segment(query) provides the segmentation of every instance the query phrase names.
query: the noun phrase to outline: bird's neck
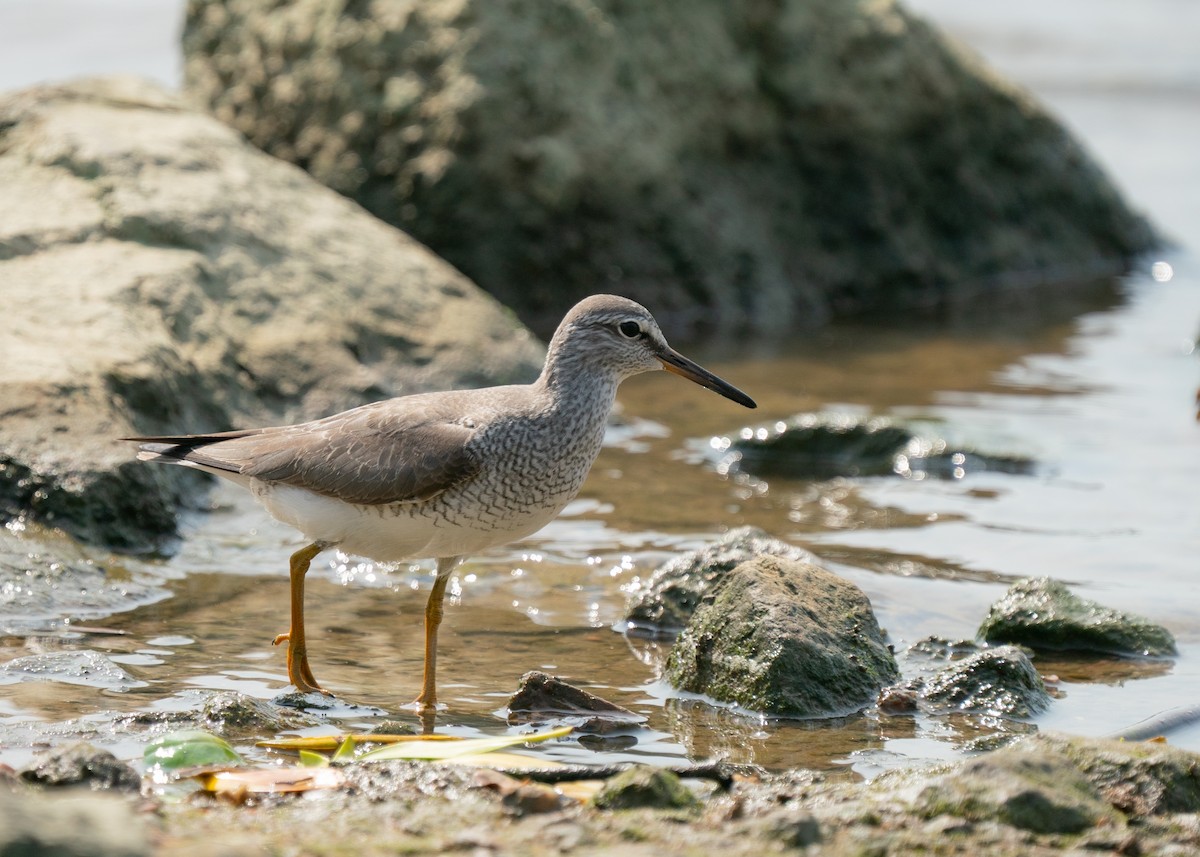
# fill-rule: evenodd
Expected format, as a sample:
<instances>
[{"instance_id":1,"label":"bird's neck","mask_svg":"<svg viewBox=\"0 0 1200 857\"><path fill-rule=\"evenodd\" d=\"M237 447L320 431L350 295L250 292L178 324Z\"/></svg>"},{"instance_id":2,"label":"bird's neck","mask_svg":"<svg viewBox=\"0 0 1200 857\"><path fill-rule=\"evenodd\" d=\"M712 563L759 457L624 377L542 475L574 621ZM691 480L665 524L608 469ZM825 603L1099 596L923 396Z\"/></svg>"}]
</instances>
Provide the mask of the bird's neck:
<instances>
[{"instance_id":1,"label":"bird's neck","mask_svg":"<svg viewBox=\"0 0 1200 857\"><path fill-rule=\"evenodd\" d=\"M556 411L563 414L591 415L605 422L613 406L621 377L615 372L599 370L594 366L587 366L583 361L553 354L547 361L536 384L547 396Z\"/></svg>"}]
</instances>

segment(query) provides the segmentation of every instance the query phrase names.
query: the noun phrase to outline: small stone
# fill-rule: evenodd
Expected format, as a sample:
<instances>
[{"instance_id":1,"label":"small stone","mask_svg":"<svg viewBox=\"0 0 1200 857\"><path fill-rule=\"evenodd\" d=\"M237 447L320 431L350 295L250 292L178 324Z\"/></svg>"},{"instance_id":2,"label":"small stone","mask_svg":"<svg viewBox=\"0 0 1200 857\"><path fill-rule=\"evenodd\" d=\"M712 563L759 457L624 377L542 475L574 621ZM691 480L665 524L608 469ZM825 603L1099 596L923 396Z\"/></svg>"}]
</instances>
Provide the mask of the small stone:
<instances>
[{"instance_id":1,"label":"small stone","mask_svg":"<svg viewBox=\"0 0 1200 857\"><path fill-rule=\"evenodd\" d=\"M1025 718L1044 710L1050 705L1050 697L1043 681L1026 654L1014 646L1002 646L977 653L947 666L923 683L920 698L936 708L992 714L1006 717Z\"/></svg>"},{"instance_id":2,"label":"small stone","mask_svg":"<svg viewBox=\"0 0 1200 857\"><path fill-rule=\"evenodd\" d=\"M509 699L509 723L541 723L550 720L561 720L575 727L576 732L604 734L640 727L645 721L645 717L566 682L559 678L540 671L530 671L523 676L518 691Z\"/></svg>"},{"instance_id":3,"label":"small stone","mask_svg":"<svg viewBox=\"0 0 1200 857\"><path fill-rule=\"evenodd\" d=\"M38 759L32 767L21 772L21 779L47 786L71 786L86 785L94 789L112 789L137 792L141 787L142 778L132 767L119 760L111 753L84 742L52 750Z\"/></svg>"},{"instance_id":4,"label":"small stone","mask_svg":"<svg viewBox=\"0 0 1200 857\"><path fill-rule=\"evenodd\" d=\"M699 800L682 782L679 777L670 771L644 766L638 766L611 778L593 800L595 806L603 809L618 810L648 808L655 809L692 809L699 806Z\"/></svg>"}]
</instances>

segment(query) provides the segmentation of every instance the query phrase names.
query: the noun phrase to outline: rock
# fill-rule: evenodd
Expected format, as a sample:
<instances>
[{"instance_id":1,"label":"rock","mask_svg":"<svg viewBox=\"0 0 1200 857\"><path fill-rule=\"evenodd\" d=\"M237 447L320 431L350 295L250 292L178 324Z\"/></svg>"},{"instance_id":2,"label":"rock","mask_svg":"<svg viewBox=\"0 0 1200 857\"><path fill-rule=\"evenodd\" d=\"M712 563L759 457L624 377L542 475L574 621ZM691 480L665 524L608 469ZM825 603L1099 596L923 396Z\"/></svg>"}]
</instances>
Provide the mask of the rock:
<instances>
[{"instance_id":1,"label":"rock","mask_svg":"<svg viewBox=\"0 0 1200 857\"><path fill-rule=\"evenodd\" d=\"M116 556L82 546L60 533L14 521L9 528L0 528L0 634L24 634L50 629L63 630L64 618L76 621L101 617L153 603L170 596L162 576L153 572L133 558Z\"/></svg>"},{"instance_id":2,"label":"rock","mask_svg":"<svg viewBox=\"0 0 1200 857\"><path fill-rule=\"evenodd\" d=\"M201 715L202 727L216 732L227 739L254 736L273 736L285 731L294 731L320 725L320 720L289 708L282 708L235 691L224 691L212 695L204 703Z\"/></svg>"},{"instance_id":3,"label":"rock","mask_svg":"<svg viewBox=\"0 0 1200 857\"><path fill-rule=\"evenodd\" d=\"M931 708L942 711L952 710L1015 718L1028 718L1049 708L1050 697L1043 680L1025 653L1013 646L1001 646L973 654L944 668L920 685L920 697Z\"/></svg>"},{"instance_id":4,"label":"rock","mask_svg":"<svg viewBox=\"0 0 1200 857\"><path fill-rule=\"evenodd\" d=\"M146 686L146 682L134 678L120 666L103 654L92 650L61 650L18 657L0 665L0 684L30 681L51 681L117 691L124 691Z\"/></svg>"},{"instance_id":5,"label":"rock","mask_svg":"<svg viewBox=\"0 0 1200 857\"><path fill-rule=\"evenodd\" d=\"M677 556L662 565L632 591L626 606L624 618L631 632L673 635L686 626L705 593L732 569L743 562L766 555L816 564L817 560L810 552L774 538L756 527L741 527L730 531L716 541L702 548Z\"/></svg>"},{"instance_id":6,"label":"rock","mask_svg":"<svg viewBox=\"0 0 1200 857\"><path fill-rule=\"evenodd\" d=\"M1060 753L1071 759L1103 797L1119 811L1134 818L1179 813L1200 813L1200 758L1195 754L1157 742L1110 741L1043 734L1027 742L1032 746Z\"/></svg>"},{"instance_id":7,"label":"rock","mask_svg":"<svg viewBox=\"0 0 1200 857\"><path fill-rule=\"evenodd\" d=\"M737 436L719 438L717 445L724 455L718 466L725 473L742 471L761 476L779 476L795 479L898 475L906 477L961 478L968 473L985 472L1029 474L1035 471L1034 461L1021 455L984 452L877 417L865 418L847 414L814 413L798 415L767 427L743 428Z\"/></svg>"},{"instance_id":8,"label":"rock","mask_svg":"<svg viewBox=\"0 0 1200 857\"><path fill-rule=\"evenodd\" d=\"M592 800L596 807L609 810L647 809L691 809L699 806L699 800L673 772L647 766L636 766L609 779Z\"/></svg>"},{"instance_id":9,"label":"rock","mask_svg":"<svg viewBox=\"0 0 1200 857\"><path fill-rule=\"evenodd\" d=\"M0 855L36 855L40 857L142 857L152 852L142 821L127 802L116 796L75 792L46 795L0 789Z\"/></svg>"},{"instance_id":10,"label":"rock","mask_svg":"<svg viewBox=\"0 0 1200 857\"><path fill-rule=\"evenodd\" d=\"M1167 656L1176 654L1175 640L1168 630L1143 618L1112 609L1074 595L1062 583L1045 578L1021 580L1012 585L1004 597L993 605L978 631L979 636L989 641L1015 643L1043 650L1071 650L1133 656Z\"/></svg>"},{"instance_id":11,"label":"rock","mask_svg":"<svg viewBox=\"0 0 1200 857\"><path fill-rule=\"evenodd\" d=\"M86 541L132 550L158 547L175 531L174 509L195 491L186 468L146 468L117 437L138 433L209 430L318 416L370 400L436 387L501 382L533 377L543 348L501 307L428 250L292 167L262 154L227 127L150 84L109 78L36 88L0 97L0 182L7 203L0 211L0 293L9 314L0 352L5 371L0 388L6 414L0 436L0 518L42 521Z\"/></svg>"},{"instance_id":12,"label":"rock","mask_svg":"<svg viewBox=\"0 0 1200 857\"><path fill-rule=\"evenodd\" d=\"M120 761L110 751L98 749L88 743L79 743L65 747L55 749L39 758L33 766L21 772L21 777L27 781L49 786L69 786L86 785L96 790L111 789L136 792L140 791L142 778L131 766Z\"/></svg>"},{"instance_id":13,"label":"rock","mask_svg":"<svg viewBox=\"0 0 1200 857\"><path fill-rule=\"evenodd\" d=\"M767 556L738 565L710 589L668 656L665 674L671 684L682 690L704 694L767 714L803 717L843 716L872 702L881 688L899 677L895 661L885 642L866 596L856 586L813 564Z\"/></svg>"},{"instance_id":14,"label":"rock","mask_svg":"<svg viewBox=\"0 0 1200 857\"><path fill-rule=\"evenodd\" d=\"M793 0L772 4L703 3L519 5L472 0L359 7L308 0L281 5L270 0L210 0L189 4L184 36L186 89L249 139L409 231L497 296L548 329L576 299L612 282L652 307L671 330L742 325L781 332L843 314L945 305L1013 283L1056 282L1117 271L1155 239L1079 144L1028 95L981 66L980 61L894 1Z\"/></svg>"},{"instance_id":15,"label":"rock","mask_svg":"<svg viewBox=\"0 0 1200 857\"><path fill-rule=\"evenodd\" d=\"M644 716L571 685L559 678L539 671L529 671L521 678L520 687L508 702L509 724L526 723L543 723L550 720L562 721L564 725L573 725L576 733L607 734L639 727L647 721Z\"/></svg>"},{"instance_id":16,"label":"rock","mask_svg":"<svg viewBox=\"0 0 1200 857\"><path fill-rule=\"evenodd\" d=\"M945 814L974 821L995 820L1037 834L1073 834L1102 823L1116 827L1124 826L1122 818L1101 796L1079 769L1064 755L1044 747L1023 743L971 760L924 788L917 799L917 810L929 819Z\"/></svg>"}]
</instances>

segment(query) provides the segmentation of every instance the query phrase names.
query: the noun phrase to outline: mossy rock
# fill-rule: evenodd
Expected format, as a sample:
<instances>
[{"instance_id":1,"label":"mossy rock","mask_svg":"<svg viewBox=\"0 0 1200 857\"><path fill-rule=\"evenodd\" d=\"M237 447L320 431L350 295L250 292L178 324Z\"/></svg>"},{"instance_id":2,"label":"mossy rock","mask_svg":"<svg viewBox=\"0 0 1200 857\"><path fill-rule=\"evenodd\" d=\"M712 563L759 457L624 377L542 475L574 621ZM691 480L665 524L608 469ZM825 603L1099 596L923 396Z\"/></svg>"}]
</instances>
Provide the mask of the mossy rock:
<instances>
[{"instance_id":1,"label":"mossy rock","mask_svg":"<svg viewBox=\"0 0 1200 857\"><path fill-rule=\"evenodd\" d=\"M1076 596L1062 583L1046 578L1018 580L1008 591L1003 598L994 604L979 629L978 635L989 642L1007 642L1045 650L1070 650L1134 656L1167 656L1176 654L1175 638L1167 629L1144 618L1112 609Z\"/></svg>"},{"instance_id":2,"label":"mossy rock","mask_svg":"<svg viewBox=\"0 0 1200 857\"><path fill-rule=\"evenodd\" d=\"M738 565L759 556L767 555L816 563L816 558L808 551L772 537L760 528L746 526L731 530L719 539L701 548L677 556L660 566L632 594L626 606L624 618L632 631L643 632L651 630L664 635L673 635L686 626L696 608L709 588Z\"/></svg>"},{"instance_id":3,"label":"mossy rock","mask_svg":"<svg viewBox=\"0 0 1200 857\"><path fill-rule=\"evenodd\" d=\"M692 809L699 806L699 800L682 782L674 772L643 766L638 766L609 779L593 801L596 807L611 810L644 809Z\"/></svg>"},{"instance_id":4,"label":"mossy rock","mask_svg":"<svg viewBox=\"0 0 1200 857\"><path fill-rule=\"evenodd\" d=\"M995 821L1037 834L1075 834L1101 823L1122 827L1123 820L1067 756L1047 748L1022 744L971 760L923 789L917 800L917 811L929 818L948 815L976 822Z\"/></svg>"},{"instance_id":5,"label":"mossy rock","mask_svg":"<svg viewBox=\"0 0 1200 857\"><path fill-rule=\"evenodd\" d=\"M1050 697L1043 680L1027 656L1018 647L1002 646L977 653L947 666L926 681L921 690L921 698L937 707L952 708L956 710L1022 718L1031 716L1045 710L1050 705Z\"/></svg>"},{"instance_id":6,"label":"mossy rock","mask_svg":"<svg viewBox=\"0 0 1200 857\"><path fill-rule=\"evenodd\" d=\"M669 655L665 675L678 689L705 694L758 712L797 717L828 717L848 714L872 702L880 689L898 678L898 669L864 593L852 584L813 564L766 556L738 565L709 591Z\"/></svg>"}]
</instances>

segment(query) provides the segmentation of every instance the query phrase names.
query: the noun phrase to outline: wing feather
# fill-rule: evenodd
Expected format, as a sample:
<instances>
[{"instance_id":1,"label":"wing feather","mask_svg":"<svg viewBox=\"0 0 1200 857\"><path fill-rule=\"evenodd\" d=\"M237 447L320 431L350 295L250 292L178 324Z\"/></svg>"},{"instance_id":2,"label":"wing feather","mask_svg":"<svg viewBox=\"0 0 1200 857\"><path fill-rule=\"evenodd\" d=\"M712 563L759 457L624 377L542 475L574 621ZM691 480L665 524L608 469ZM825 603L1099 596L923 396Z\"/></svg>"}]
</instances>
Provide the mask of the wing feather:
<instances>
[{"instance_id":1,"label":"wing feather","mask_svg":"<svg viewBox=\"0 0 1200 857\"><path fill-rule=\"evenodd\" d=\"M269 482L282 483L355 504L376 505L427 500L476 474L480 466L468 443L478 429L459 415L450 420L435 398L425 402L409 397L360 407L324 419L298 425L211 434L126 438L140 443L145 458L186 462L219 472L235 473Z\"/></svg>"}]
</instances>

